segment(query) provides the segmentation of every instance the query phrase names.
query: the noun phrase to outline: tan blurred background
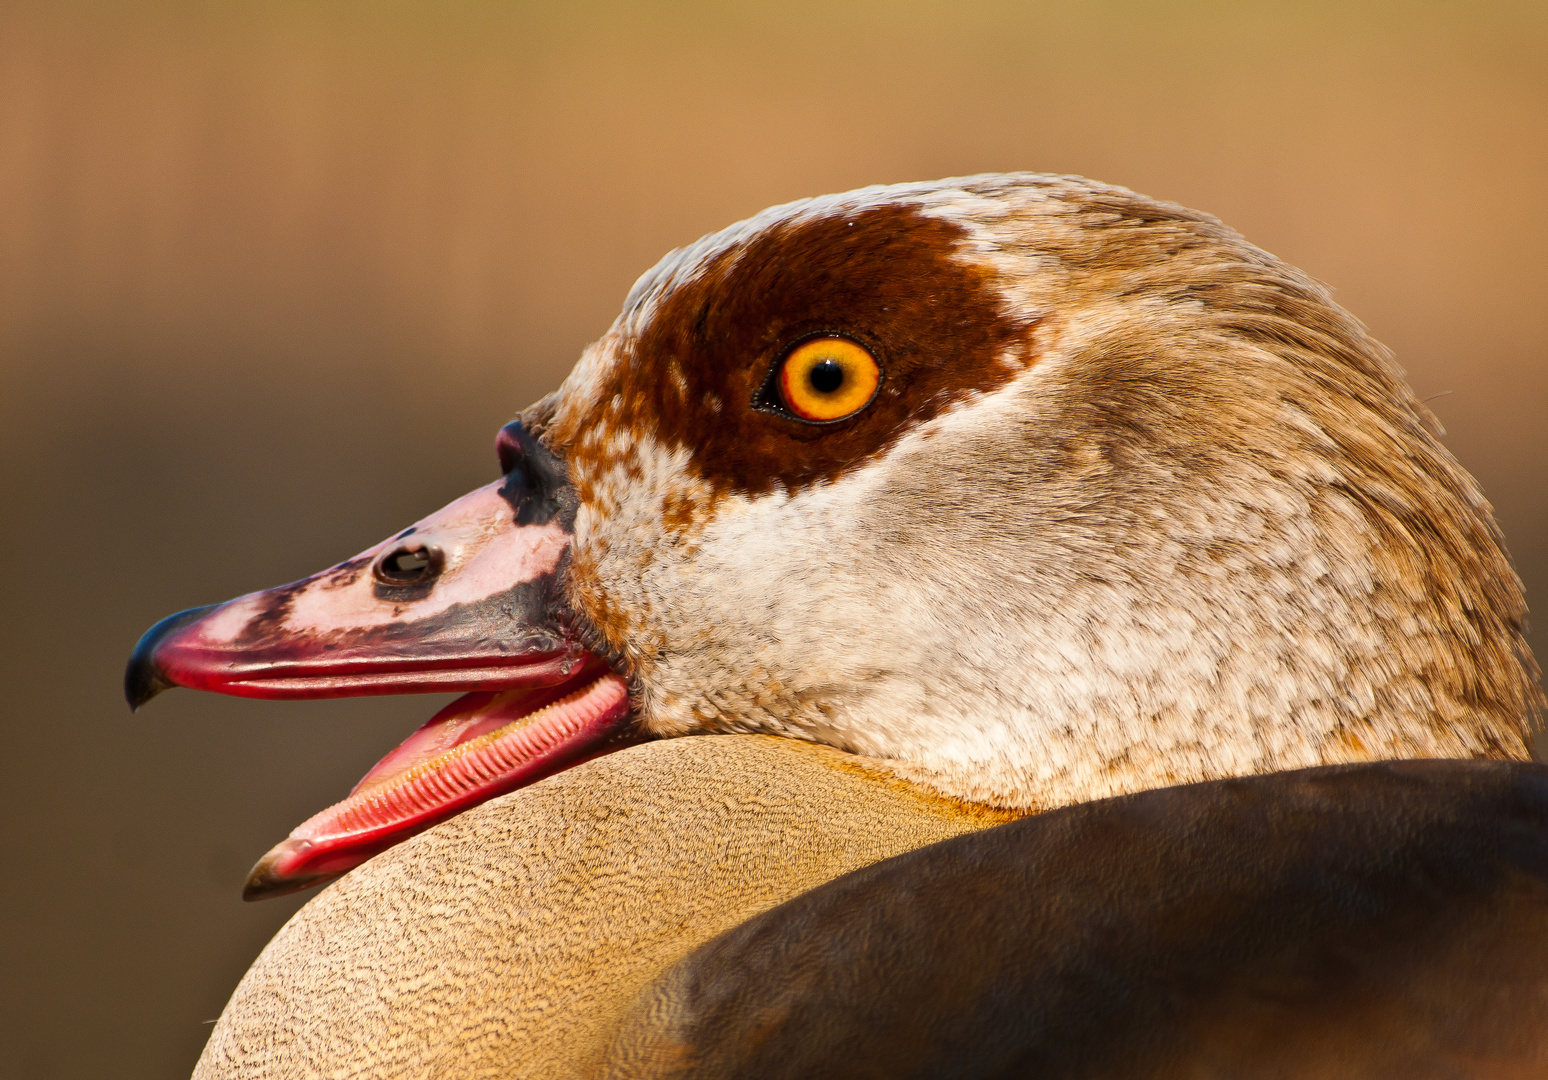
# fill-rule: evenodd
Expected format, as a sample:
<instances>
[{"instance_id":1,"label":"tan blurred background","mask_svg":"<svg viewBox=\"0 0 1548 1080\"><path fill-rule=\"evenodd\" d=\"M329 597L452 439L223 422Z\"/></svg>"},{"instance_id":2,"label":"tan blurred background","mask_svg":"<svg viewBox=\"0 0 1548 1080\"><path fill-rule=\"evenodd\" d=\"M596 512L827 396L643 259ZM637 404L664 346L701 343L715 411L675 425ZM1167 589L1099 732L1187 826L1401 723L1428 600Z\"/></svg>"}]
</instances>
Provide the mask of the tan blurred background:
<instances>
[{"instance_id":1,"label":"tan blurred background","mask_svg":"<svg viewBox=\"0 0 1548 1080\"><path fill-rule=\"evenodd\" d=\"M1324 281L1389 344L1449 428L1449 446L1485 484L1539 610L1548 595L1548 5L1533 3L1156 3L404 4L9 4L0 9L0 473L4 527L3 869L0 873L0 1072L13 1077L166 1077L186 1072L239 973L300 899L243 906L237 892L249 864L300 820L336 798L438 703L419 699L273 705L175 692L131 719L118 695L121 666L137 635L163 614L295 578L350 554L495 474L492 434L518 408L550 387L611 318L632 280L668 249L778 201L875 182L1022 168L1085 174L1208 210Z\"/></svg>"}]
</instances>

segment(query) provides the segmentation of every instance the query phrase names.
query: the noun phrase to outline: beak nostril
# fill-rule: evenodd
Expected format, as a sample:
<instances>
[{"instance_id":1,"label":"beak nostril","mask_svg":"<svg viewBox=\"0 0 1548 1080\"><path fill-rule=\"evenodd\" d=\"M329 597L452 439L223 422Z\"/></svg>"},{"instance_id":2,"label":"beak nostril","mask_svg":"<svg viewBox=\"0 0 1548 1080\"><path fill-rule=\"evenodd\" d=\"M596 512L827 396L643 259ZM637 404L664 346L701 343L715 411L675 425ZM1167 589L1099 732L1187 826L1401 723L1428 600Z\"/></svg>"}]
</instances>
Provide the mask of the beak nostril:
<instances>
[{"instance_id":1,"label":"beak nostril","mask_svg":"<svg viewBox=\"0 0 1548 1080\"><path fill-rule=\"evenodd\" d=\"M377 559L372 568L372 572L377 581L385 585L400 586L422 585L431 582L440 574L443 564L442 552L436 547L421 545L403 545L389 551Z\"/></svg>"}]
</instances>

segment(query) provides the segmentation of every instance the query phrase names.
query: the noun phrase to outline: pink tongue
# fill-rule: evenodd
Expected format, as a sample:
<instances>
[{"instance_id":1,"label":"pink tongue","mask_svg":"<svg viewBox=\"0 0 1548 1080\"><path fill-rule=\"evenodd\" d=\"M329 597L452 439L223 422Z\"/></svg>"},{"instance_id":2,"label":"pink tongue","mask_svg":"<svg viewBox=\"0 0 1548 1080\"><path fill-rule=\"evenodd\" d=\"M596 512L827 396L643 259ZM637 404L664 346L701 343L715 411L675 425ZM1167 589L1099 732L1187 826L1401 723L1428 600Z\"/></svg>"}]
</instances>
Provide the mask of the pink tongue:
<instances>
[{"instance_id":1,"label":"pink tongue","mask_svg":"<svg viewBox=\"0 0 1548 1080\"><path fill-rule=\"evenodd\" d=\"M384 757L364 775L351 791L352 795L376 786L422 762L437 756L484 733L496 730L517 719L538 711L572 691L576 685L573 680L557 686L469 693L451 702Z\"/></svg>"},{"instance_id":2,"label":"pink tongue","mask_svg":"<svg viewBox=\"0 0 1548 1080\"><path fill-rule=\"evenodd\" d=\"M618 728L628 714L627 686L621 678L599 665L559 686L468 694L449 705L386 756L357 785L347 798L304 822L256 864L244 890L244 899L257 899L295 891L334 877L381 851L472 806L531 783L597 755L639 741L619 734Z\"/></svg>"}]
</instances>

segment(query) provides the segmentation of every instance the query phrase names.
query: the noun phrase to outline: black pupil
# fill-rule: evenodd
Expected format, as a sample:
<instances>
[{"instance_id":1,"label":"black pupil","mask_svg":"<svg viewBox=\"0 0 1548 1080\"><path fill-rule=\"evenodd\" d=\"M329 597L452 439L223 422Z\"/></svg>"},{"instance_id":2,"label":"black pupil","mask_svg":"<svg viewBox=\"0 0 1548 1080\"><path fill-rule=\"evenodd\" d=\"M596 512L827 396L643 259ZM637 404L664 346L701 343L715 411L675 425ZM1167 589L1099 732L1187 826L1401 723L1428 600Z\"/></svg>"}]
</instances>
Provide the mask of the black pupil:
<instances>
[{"instance_id":1,"label":"black pupil","mask_svg":"<svg viewBox=\"0 0 1548 1080\"><path fill-rule=\"evenodd\" d=\"M823 394L832 394L842 386L844 381L844 372L842 366L834 359L823 359L812 367L808 375L809 384L817 392Z\"/></svg>"}]
</instances>

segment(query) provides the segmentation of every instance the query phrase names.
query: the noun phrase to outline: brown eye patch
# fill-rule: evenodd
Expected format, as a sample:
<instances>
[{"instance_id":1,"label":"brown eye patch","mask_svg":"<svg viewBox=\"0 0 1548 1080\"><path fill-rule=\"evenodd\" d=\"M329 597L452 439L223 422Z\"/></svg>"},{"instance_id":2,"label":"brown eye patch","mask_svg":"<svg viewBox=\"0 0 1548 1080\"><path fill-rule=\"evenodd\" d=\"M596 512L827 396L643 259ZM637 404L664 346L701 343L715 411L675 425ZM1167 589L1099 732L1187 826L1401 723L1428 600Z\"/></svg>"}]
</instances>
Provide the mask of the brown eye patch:
<instances>
[{"instance_id":1,"label":"brown eye patch","mask_svg":"<svg viewBox=\"0 0 1548 1080\"><path fill-rule=\"evenodd\" d=\"M601 400L621 403L609 421L689 453L693 471L716 490L755 494L832 479L971 393L990 390L1010 379L1015 369L999 361L1011 349L1026 355L1031 326L1008 315L989 270L951 257L966 234L962 227L904 205L886 205L841 215L776 224L713 256L695 278L673 288L658 301L652 316L611 372ZM814 423L756 404L786 351L822 334L860 343L885 375L863 406Z\"/></svg>"}]
</instances>

